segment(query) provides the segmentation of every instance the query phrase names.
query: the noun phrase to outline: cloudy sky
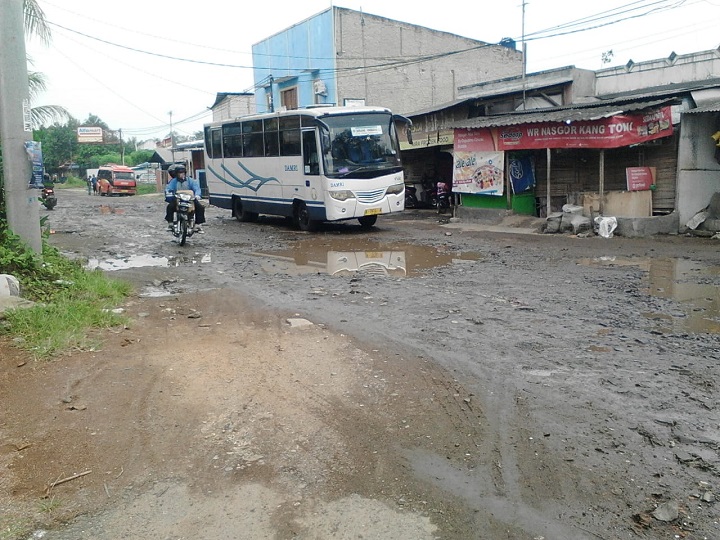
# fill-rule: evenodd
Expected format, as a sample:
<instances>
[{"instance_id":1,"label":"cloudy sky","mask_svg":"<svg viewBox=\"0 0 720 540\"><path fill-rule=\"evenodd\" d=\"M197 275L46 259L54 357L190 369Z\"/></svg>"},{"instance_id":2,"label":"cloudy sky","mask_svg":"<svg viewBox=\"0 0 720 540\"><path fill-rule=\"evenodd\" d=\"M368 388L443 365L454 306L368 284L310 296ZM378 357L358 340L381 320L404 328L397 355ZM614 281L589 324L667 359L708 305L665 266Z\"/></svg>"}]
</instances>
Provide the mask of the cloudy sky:
<instances>
[{"instance_id":1,"label":"cloudy sky","mask_svg":"<svg viewBox=\"0 0 720 540\"><path fill-rule=\"evenodd\" d=\"M122 129L124 136L143 140L167 135L171 120L177 133L191 135L210 119L209 109L218 92L253 91L251 45L332 6L331 0L266 0L262 2L232 2L225 0L128 0L113 3L94 0L39 0L54 35L49 47L32 38L27 46L33 64L28 69L46 74L49 89L37 98L34 105L62 105L81 121L94 113L114 129ZM524 32L527 39L528 73L569 65L590 69L626 64L628 60L640 61L717 48L720 44L720 0L607 0L603 2L584 2L565 0L525 0L465 0L445 0L441 2L421 2L417 0L336 0L335 5L492 43L509 36L520 42ZM611 63L602 64L603 52L613 50Z\"/></svg>"}]
</instances>

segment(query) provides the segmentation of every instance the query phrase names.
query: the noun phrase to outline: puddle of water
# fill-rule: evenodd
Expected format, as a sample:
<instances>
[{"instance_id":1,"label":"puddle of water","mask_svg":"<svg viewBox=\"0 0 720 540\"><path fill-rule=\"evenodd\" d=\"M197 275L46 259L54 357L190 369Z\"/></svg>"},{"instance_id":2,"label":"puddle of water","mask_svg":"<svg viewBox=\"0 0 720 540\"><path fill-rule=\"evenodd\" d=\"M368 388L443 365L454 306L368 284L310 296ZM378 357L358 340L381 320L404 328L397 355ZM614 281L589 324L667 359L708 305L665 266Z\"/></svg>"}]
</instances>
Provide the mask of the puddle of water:
<instances>
[{"instance_id":1,"label":"puddle of water","mask_svg":"<svg viewBox=\"0 0 720 540\"><path fill-rule=\"evenodd\" d=\"M116 208L112 206L106 205L101 205L99 208L101 214L124 214L126 210L122 209Z\"/></svg>"},{"instance_id":2,"label":"puddle of water","mask_svg":"<svg viewBox=\"0 0 720 540\"><path fill-rule=\"evenodd\" d=\"M382 244L362 239L351 239L343 238L318 240L313 238L299 240L293 247L283 250L256 252L252 255L269 259L261 263L262 269L268 273L282 272L297 275L307 273L326 273L332 276L347 276L358 274L400 277L417 275L430 268L450 265L459 260L476 261L482 258L479 253L452 251L434 247L408 244Z\"/></svg>"},{"instance_id":3,"label":"puddle of water","mask_svg":"<svg viewBox=\"0 0 720 540\"><path fill-rule=\"evenodd\" d=\"M196 254L171 257L169 259L169 265L174 267L178 267L187 265L191 265L208 263L212 262L212 255L209 253L202 254L200 253L194 253Z\"/></svg>"},{"instance_id":4,"label":"puddle of water","mask_svg":"<svg viewBox=\"0 0 720 540\"><path fill-rule=\"evenodd\" d=\"M712 281L714 276L720 276L720 267L708 266L692 260L671 258L600 257L592 259L582 259L578 263L589 266L635 266L646 272L646 291L653 296L675 300L684 304L684 318L662 313L645 313L644 316L652 320L660 321L665 331L672 332L682 331L700 333L720 333L720 286L713 283L702 283L703 280Z\"/></svg>"},{"instance_id":5,"label":"puddle of water","mask_svg":"<svg viewBox=\"0 0 720 540\"><path fill-rule=\"evenodd\" d=\"M124 258L106 259L102 260L98 259L89 259L87 266L90 270L99 269L109 271L114 271L132 268L148 267L152 266L167 267L169 263L168 257L159 257L151 255L132 255Z\"/></svg>"},{"instance_id":6,"label":"puddle of water","mask_svg":"<svg viewBox=\"0 0 720 540\"><path fill-rule=\"evenodd\" d=\"M184 255L180 257L162 257L151 255L133 255L121 258L113 258L101 260L96 258L88 261L87 268L91 270L99 269L106 271L112 271L123 270L132 268L153 267L177 267L212 262L212 255L208 253L204 254L199 253L191 255Z\"/></svg>"}]
</instances>

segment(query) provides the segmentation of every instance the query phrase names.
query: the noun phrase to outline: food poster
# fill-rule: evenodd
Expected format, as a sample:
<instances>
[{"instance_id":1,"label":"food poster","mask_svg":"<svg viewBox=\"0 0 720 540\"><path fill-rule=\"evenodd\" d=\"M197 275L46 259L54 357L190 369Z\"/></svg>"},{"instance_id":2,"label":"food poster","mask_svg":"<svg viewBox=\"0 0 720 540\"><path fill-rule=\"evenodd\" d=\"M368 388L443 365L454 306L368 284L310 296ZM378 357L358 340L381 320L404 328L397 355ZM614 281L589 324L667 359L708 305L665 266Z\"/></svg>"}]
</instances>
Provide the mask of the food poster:
<instances>
[{"instance_id":1,"label":"food poster","mask_svg":"<svg viewBox=\"0 0 720 540\"><path fill-rule=\"evenodd\" d=\"M536 183L534 161L532 155L511 155L508 160L508 175L513 194L518 194L526 192L534 188Z\"/></svg>"},{"instance_id":2,"label":"food poster","mask_svg":"<svg viewBox=\"0 0 720 540\"><path fill-rule=\"evenodd\" d=\"M503 195L504 189L504 152L496 150L496 144L491 130L487 129L463 130L459 129L455 131L454 150L453 192L470 194Z\"/></svg>"}]
</instances>

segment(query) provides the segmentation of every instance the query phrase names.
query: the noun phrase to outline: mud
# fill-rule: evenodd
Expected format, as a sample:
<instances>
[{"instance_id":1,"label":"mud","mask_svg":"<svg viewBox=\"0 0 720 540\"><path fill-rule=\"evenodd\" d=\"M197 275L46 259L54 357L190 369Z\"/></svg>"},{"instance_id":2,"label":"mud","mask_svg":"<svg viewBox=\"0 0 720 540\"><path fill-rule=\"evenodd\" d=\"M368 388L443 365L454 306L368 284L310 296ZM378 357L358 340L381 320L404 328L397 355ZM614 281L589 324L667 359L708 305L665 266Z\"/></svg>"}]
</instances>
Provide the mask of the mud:
<instances>
[{"instance_id":1,"label":"mud","mask_svg":"<svg viewBox=\"0 0 720 540\"><path fill-rule=\"evenodd\" d=\"M380 220L370 232L351 222L324 226L313 235L294 231L284 219L264 218L253 224L239 224L224 210L208 208L206 233L179 247L164 229L160 196L98 198L70 190L58 190L59 205L48 216L54 246L136 286L136 294L123 306L133 323L102 334L103 346L39 364L3 343L0 359L0 391L3 403L0 494L0 538L29 538L28 530L52 539L177 538L609 539L638 537L703 539L720 537L716 497L720 478L718 393L720 256L716 240L678 236L639 239L517 234L528 230L495 224L452 223L424 209ZM50 483L91 471L49 489ZM300 318L312 325L290 325Z\"/></svg>"}]
</instances>

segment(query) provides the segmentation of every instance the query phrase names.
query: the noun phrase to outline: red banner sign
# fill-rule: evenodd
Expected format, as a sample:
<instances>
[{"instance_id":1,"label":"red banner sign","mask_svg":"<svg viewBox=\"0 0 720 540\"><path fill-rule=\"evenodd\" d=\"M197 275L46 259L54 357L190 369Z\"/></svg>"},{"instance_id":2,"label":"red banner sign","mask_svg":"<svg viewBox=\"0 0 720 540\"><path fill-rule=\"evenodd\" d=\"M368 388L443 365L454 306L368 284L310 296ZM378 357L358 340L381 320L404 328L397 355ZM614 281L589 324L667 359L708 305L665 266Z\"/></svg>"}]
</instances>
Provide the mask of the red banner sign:
<instances>
[{"instance_id":1,"label":"red banner sign","mask_svg":"<svg viewBox=\"0 0 720 540\"><path fill-rule=\"evenodd\" d=\"M497 150L543 149L550 148L614 148L632 145L672 135L673 131L670 105L647 113L637 114L621 114L601 119L570 122L552 122L532 123L501 127L492 130L497 135L490 138L497 141ZM471 131L486 132L490 130L480 129Z\"/></svg>"},{"instance_id":2,"label":"red banner sign","mask_svg":"<svg viewBox=\"0 0 720 540\"><path fill-rule=\"evenodd\" d=\"M639 191L650 190L652 185L655 183L656 171L656 167L626 167L627 191Z\"/></svg>"}]
</instances>

